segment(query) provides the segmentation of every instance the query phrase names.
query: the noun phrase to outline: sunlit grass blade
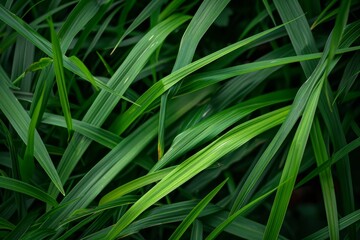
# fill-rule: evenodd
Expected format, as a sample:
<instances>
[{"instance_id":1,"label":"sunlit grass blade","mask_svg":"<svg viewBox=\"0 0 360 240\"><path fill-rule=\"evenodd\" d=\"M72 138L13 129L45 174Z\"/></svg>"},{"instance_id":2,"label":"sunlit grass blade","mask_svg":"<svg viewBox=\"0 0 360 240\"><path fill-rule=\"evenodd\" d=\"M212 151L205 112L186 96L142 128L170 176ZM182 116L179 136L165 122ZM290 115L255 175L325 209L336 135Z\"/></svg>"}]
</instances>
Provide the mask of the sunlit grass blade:
<instances>
[{"instance_id":1,"label":"sunlit grass blade","mask_svg":"<svg viewBox=\"0 0 360 240\"><path fill-rule=\"evenodd\" d=\"M215 162L221 157L239 147L257 135L281 123L285 118L288 113L288 108L286 107L261 116L244 123L236 127L182 163L150 190L124 214L109 233L107 237L110 239L116 238L121 231L127 226L139 215L150 206L169 193Z\"/></svg>"},{"instance_id":2,"label":"sunlit grass blade","mask_svg":"<svg viewBox=\"0 0 360 240\"><path fill-rule=\"evenodd\" d=\"M130 124L144 112L149 105L165 92L185 77L193 72L210 63L241 47L242 47L261 37L265 36L275 30L285 25L280 25L280 26L267 30L240 41L231 45L206 56L196 61L191 63L167 76L156 83L142 95L136 102L141 107L130 107L124 114L119 117L114 121L113 128L116 133L120 134L125 131Z\"/></svg>"},{"instance_id":3,"label":"sunlit grass blade","mask_svg":"<svg viewBox=\"0 0 360 240\"><path fill-rule=\"evenodd\" d=\"M53 206L55 206L58 204L55 199L50 196L45 192L44 191L29 184L24 182L7 177L3 176L0 176L0 188L2 188L22 193L40 200Z\"/></svg>"},{"instance_id":4,"label":"sunlit grass blade","mask_svg":"<svg viewBox=\"0 0 360 240\"><path fill-rule=\"evenodd\" d=\"M52 20L50 20L49 23L51 34L52 48L54 56L53 55L54 63L54 68L56 79L58 90L60 101L64 115L67 126L68 132L68 139L69 137L69 140L73 130L72 123L71 113L70 108L65 80L64 70L63 65L63 56L61 51L60 44L57 34L55 31Z\"/></svg>"},{"instance_id":5,"label":"sunlit grass blade","mask_svg":"<svg viewBox=\"0 0 360 240\"><path fill-rule=\"evenodd\" d=\"M181 40L179 49L175 63L173 67L172 72L173 72L191 63L195 53L195 51L202 37L217 18L229 2L229 0L204 0L200 6L186 29L183 35ZM180 84L179 82L178 85L173 86L169 91L162 95L161 99L160 110L159 124L158 151L158 159L161 159L163 156L165 146L164 141L165 135L164 131L165 121L165 114L168 97L171 91L177 92L178 87Z\"/></svg>"},{"instance_id":6,"label":"sunlit grass blade","mask_svg":"<svg viewBox=\"0 0 360 240\"><path fill-rule=\"evenodd\" d=\"M65 206L60 212L48 219L44 226L51 227L56 227L58 223L68 217L74 210L87 207L90 203L120 171L124 169L145 147L156 135L157 131L157 125L158 115L155 115L135 131L124 139L93 167L77 184L66 196L60 205ZM168 123L169 124L173 123L198 103L210 93L207 90L187 97L177 99L171 102L168 113L169 114Z\"/></svg>"},{"instance_id":7,"label":"sunlit grass blade","mask_svg":"<svg viewBox=\"0 0 360 240\"><path fill-rule=\"evenodd\" d=\"M337 207L333 180L331 172L331 167L325 171L319 174L322 190L329 230L329 234L331 239L340 239ZM328 156L325 143L322 135L319 121L316 117L314 120L313 126L310 132L310 136L316 161L318 166L328 161Z\"/></svg>"},{"instance_id":8,"label":"sunlit grass blade","mask_svg":"<svg viewBox=\"0 0 360 240\"><path fill-rule=\"evenodd\" d=\"M99 202L99 206L115 200L126 194L142 187L160 180L163 178L172 171L175 167L171 167L164 169L147 175L136 179L113 190L102 197Z\"/></svg>"},{"instance_id":9,"label":"sunlit grass blade","mask_svg":"<svg viewBox=\"0 0 360 240\"><path fill-rule=\"evenodd\" d=\"M176 229L170 237L169 240L171 240L180 239L181 237L190 225L191 225L201 212L209 203L213 198L221 189L225 184L227 181L227 179L224 181L215 188L198 203L186 217Z\"/></svg>"},{"instance_id":10,"label":"sunlit grass blade","mask_svg":"<svg viewBox=\"0 0 360 240\"><path fill-rule=\"evenodd\" d=\"M154 165L150 172L153 172L163 167L183 154L190 150L197 145L204 142L209 141L236 122L258 109L267 106L289 100L293 98L293 92L289 90L285 90L257 97L241 103L218 113L206 119L195 126L188 129L182 132L177 136L175 138L170 148L161 160Z\"/></svg>"},{"instance_id":11,"label":"sunlit grass blade","mask_svg":"<svg viewBox=\"0 0 360 240\"><path fill-rule=\"evenodd\" d=\"M118 102L123 94L144 66L151 55L170 33L190 18L186 16L178 15L177 16L173 16L159 24L146 34L137 44L132 50L127 57L108 82L107 86L117 91L119 95L112 95L104 91L101 91L82 120L88 122L96 126L100 126L106 119ZM66 182L73 169L91 142L92 141L77 134L74 134L73 138L70 142L59 164L58 170L62 180ZM50 190L51 194L55 194L53 187ZM78 142L82 142L81 146Z\"/></svg>"}]
</instances>

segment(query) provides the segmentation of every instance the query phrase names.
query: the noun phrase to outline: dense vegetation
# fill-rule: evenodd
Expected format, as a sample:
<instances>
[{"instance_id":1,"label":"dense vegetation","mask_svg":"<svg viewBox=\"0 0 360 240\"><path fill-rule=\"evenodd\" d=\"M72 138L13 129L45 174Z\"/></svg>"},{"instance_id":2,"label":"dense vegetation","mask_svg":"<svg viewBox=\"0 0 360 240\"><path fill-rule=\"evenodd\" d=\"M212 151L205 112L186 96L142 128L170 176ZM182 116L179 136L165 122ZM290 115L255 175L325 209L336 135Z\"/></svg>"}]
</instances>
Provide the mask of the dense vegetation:
<instances>
[{"instance_id":1,"label":"dense vegetation","mask_svg":"<svg viewBox=\"0 0 360 240\"><path fill-rule=\"evenodd\" d=\"M1 0L0 8L0 239L113 239L125 237L129 239L326 239L359 239L360 201L359 151L360 141L360 88L358 76L360 72L360 2L345 0L320 1L302 0L247 1L213 0L163 0L143 1L100 0L60 1Z\"/></svg>"}]
</instances>

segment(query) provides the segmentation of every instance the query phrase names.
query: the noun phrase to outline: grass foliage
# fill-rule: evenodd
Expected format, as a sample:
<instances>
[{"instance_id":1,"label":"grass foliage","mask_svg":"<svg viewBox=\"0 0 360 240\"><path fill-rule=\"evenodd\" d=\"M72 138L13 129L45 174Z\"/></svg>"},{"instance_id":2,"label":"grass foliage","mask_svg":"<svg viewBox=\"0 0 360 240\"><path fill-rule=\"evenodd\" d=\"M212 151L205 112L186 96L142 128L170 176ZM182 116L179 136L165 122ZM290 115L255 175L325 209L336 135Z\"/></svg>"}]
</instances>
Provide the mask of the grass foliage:
<instances>
[{"instance_id":1,"label":"grass foliage","mask_svg":"<svg viewBox=\"0 0 360 240\"><path fill-rule=\"evenodd\" d=\"M360 2L347 0L317 1L280 0L251 2L223 0L164 0L142 1L130 0L20 1L2 0L0 7L0 239L7 239L304 239L359 239L360 213L359 161L355 161L360 151L360 87L359 83L360 25Z\"/></svg>"}]
</instances>

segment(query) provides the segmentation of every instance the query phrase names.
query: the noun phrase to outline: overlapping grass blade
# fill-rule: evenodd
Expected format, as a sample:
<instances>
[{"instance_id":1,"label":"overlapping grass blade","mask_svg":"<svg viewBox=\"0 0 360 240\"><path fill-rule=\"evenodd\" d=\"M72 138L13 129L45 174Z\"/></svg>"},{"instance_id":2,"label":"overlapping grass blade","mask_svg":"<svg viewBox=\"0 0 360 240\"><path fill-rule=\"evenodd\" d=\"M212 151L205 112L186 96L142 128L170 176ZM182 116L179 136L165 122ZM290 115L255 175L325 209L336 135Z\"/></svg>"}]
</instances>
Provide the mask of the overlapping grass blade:
<instances>
[{"instance_id":1,"label":"overlapping grass blade","mask_svg":"<svg viewBox=\"0 0 360 240\"><path fill-rule=\"evenodd\" d=\"M339 220L339 230L342 230L360 221L360 209L357 210L347 215ZM304 238L304 240L327 239L331 236L329 236L329 231L328 227L326 227Z\"/></svg>"},{"instance_id":2,"label":"overlapping grass blade","mask_svg":"<svg viewBox=\"0 0 360 240\"><path fill-rule=\"evenodd\" d=\"M189 201L185 201L172 204L163 205L150 210L144 214L144 217L134 222L127 227L118 237L124 237L138 232L143 229L150 228L148 227L157 226L166 223L179 222L185 219L185 218L198 203L198 201L191 200ZM210 204L201 212L199 217L208 216L217 212L222 209L215 205ZM106 234L111 230L111 226L107 228L105 228L98 232L85 238L86 239L106 239Z\"/></svg>"},{"instance_id":3,"label":"overlapping grass blade","mask_svg":"<svg viewBox=\"0 0 360 240\"><path fill-rule=\"evenodd\" d=\"M95 126L100 126L105 120L120 99L120 97L126 90L141 70L151 55L156 49L173 30L189 19L187 16L181 16L173 16L159 24L143 37L140 42L136 45L122 64L117 70L106 85L118 92L118 95L112 95L105 91L101 91L82 120L88 122ZM73 138L70 142L62 158L58 167L59 174L64 182L66 181L82 155L85 151L91 142L91 140L77 134L74 134ZM53 188L50 190L51 194L56 194ZM82 144L78 145L80 141Z\"/></svg>"},{"instance_id":4,"label":"overlapping grass blade","mask_svg":"<svg viewBox=\"0 0 360 240\"><path fill-rule=\"evenodd\" d=\"M176 229L170 237L169 240L171 240L180 239L181 237L190 225L191 225L201 212L209 203L225 184L226 183L228 179L226 179L201 200L191 211Z\"/></svg>"},{"instance_id":5,"label":"overlapping grass blade","mask_svg":"<svg viewBox=\"0 0 360 240\"><path fill-rule=\"evenodd\" d=\"M229 0L204 0L195 14L182 37L177 57L174 65L172 71L173 72L191 63L195 53L195 51L201 39L211 25L217 18L229 2ZM168 90L161 98L160 110L159 125L158 152L158 158L161 159L163 155L164 151L164 140L165 130L163 126L165 125L165 113L169 92ZM178 87L174 87L172 88L175 92L174 88L178 90Z\"/></svg>"},{"instance_id":6,"label":"overlapping grass blade","mask_svg":"<svg viewBox=\"0 0 360 240\"><path fill-rule=\"evenodd\" d=\"M161 6L165 1L163 0L160 0L156 1L151 1L143 10L135 19L127 29L116 44L111 53L112 55L116 49L126 36L130 33L151 15L151 13L159 9Z\"/></svg>"},{"instance_id":7,"label":"overlapping grass blade","mask_svg":"<svg viewBox=\"0 0 360 240\"><path fill-rule=\"evenodd\" d=\"M333 155L331 159L326 161L312 171L300 181L298 182L296 186L297 188L301 186L322 172L330 168L332 165L341 160L352 151L360 147L360 138L357 138L345 146Z\"/></svg>"},{"instance_id":8,"label":"overlapping grass blade","mask_svg":"<svg viewBox=\"0 0 360 240\"><path fill-rule=\"evenodd\" d=\"M271 68L297 62L310 61L308 60L320 59L323 53L313 53L315 54L310 54L294 56L268 60L258 61L251 63L244 64L236 66L208 72L196 74L188 78L181 91L186 93L198 90L227 79L236 76L258 71L269 68ZM357 47L351 47L344 49L339 49L335 54L342 54L347 52L358 51L360 47L356 46ZM354 77L356 78L356 74Z\"/></svg>"},{"instance_id":9,"label":"overlapping grass blade","mask_svg":"<svg viewBox=\"0 0 360 240\"><path fill-rule=\"evenodd\" d=\"M92 140L101 144L111 149L115 147L122 139L122 138L115 134L102 128L96 127L88 123L81 121L72 119L73 125L73 127L74 131L79 133L87 137ZM47 113L45 113L41 121L43 123L55 126L66 128L66 124L65 119L61 116L53 114Z\"/></svg>"},{"instance_id":10,"label":"overlapping grass blade","mask_svg":"<svg viewBox=\"0 0 360 240\"><path fill-rule=\"evenodd\" d=\"M145 210L160 199L175 189L212 164L227 153L234 150L254 137L263 132L281 123L288 113L288 108L283 108L261 116L244 123L233 129L182 163L150 190L125 213L109 233L107 237L110 239L116 238L121 231L127 226L139 215Z\"/></svg>"},{"instance_id":11,"label":"overlapping grass blade","mask_svg":"<svg viewBox=\"0 0 360 240\"><path fill-rule=\"evenodd\" d=\"M120 134L125 131L130 124L143 113L146 109L152 102L177 83L185 77L193 72L223 56L260 38L283 26L281 25L262 32L240 41L231 45L206 56L172 73L166 77L162 79L156 83L142 95L140 97L136 103L141 107L130 107L124 114L119 117L114 121L113 128L116 133Z\"/></svg>"},{"instance_id":12,"label":"overlapping grass blade","mask_svg":"<svg viewBox=\"0 0 360 240\"><path fill-rule=\"evenodd\" d=\"M34 163L33 159L34 153L34 138L35 130L39 120L40 111L42 107L46 86L46 82L43 87L42 93L40 98L38 102L36 104L34 101L35 106L34 111L31 118L28 133L28 139L24 157L23 161L20 161L20 170L22 178L25 181L29 181L32 176L34 172Z\"/></svg>"},{"instance_id":13,"label":"overlapping grass blade","mask_svg":"<svg viewBox=\"0 0 360 240\"><path fill-rule=\"evenodd\" d=\"M59 40L54 28L52 20L49 21L51 36L54 63L54 68L56 79L59 95L60 101L64 115L67 126L68 132L68 139L69 137L69 140L73 130L72 127L72 123L71 112L68 98L63 65L63 55L61 51L60 44Z\"/></svg>"},{"instance_id":14,"label":"overlapping grass blade","mask_svg":"<svg viewBox=\"0 0 360 240\"><path fill-rule=\"evenodd\" d=\"M290 199L301 162L303 156L313 120L317 106L323 83L325 79L325 75L323 75L309 97L304 110L301 120L291 144L290 148L281 177L280 184L289 179L291 180L278 188L274 202L272 206L271 211L264 235L264 238L275 239L278 237L285 215Z\"/></svg>"},{"instance_id":15,"label":"overlapping grass blade","mask_svg":"<svg viewBox=\"0 0 360 240\"><path fill-rule=\"evenodd\" d=\"M331 239L340 239L338 218L336 199L333 180L331 172L331 167L325 171L319 174L322 190L329 230L329 234ZM315 118L312 129L311 128L310 136L316 160L318 166L328 161L328 156L325 143L322 135L319 120Z\"/></svg>"},{"instance_id":16,"label":"overlapping grass blade","mask_svg":"<svg viewBox=\"0 0 360 240\"><path fill-rule=\"evenodd\" d=\"M139 128L124 139L91 169L66 196L60 205L63 206L62 211L53 215L44 223L44 227L55 227L77 209L86 207L105 187L113 178L133 160L156 135L157 131L157 123L158 115L155 115L143 124ZM185 113L197 104L211 92L207 91L203 91L194 95L190 95L184 98L180 98L170 104L168 113L169 115L169 125L181 117Z\"/></svg>"},{"instance_id":17,"label":"overlapping grass blade","mask_svg":"<svg viewBox=\"0 0 360 240\"><path fill-rule=\"evenodd\" d=\"M33 186L29 184L18 180L3 176L0 176L0 188L2 188L10 190L17 192L22 193L40 200L53 206L55 206L58 204L55 199L42 190Z\"/></svg>"},{"instance_id":18,"label":"overlapping grass blade","mask_svg":"<svg viewBox=\"0 0 360 240\"><path fill-rule=\"evenodd\" d=\"M28 131L30 124L30 118L19 102L6 84L6 81L1 80L0 83L0 94L2 98L0 102L0 108L21 138L24 143L27 143L28 139ZM34 141L34 155L40 164L54 184L59 191L64 195L64 192L61 181L43 142L36 130L35 132Z\"/></svg>"},{"instance_id":19,"label":"overlapping grass blade","mask_svg":"<svg viewBox=\"0 0 360 240\"><path fill-rule=\"evenodd\" d=\"M188 129L182 132L177 136L175 138L170 148L161 160L154 165L150 172L153 172L163 167L183 154L190 150L197 145L204 142L209 141L226 129L244 117L258 109L267 106L292 99L293 93L292 91L284 90L255 98L238 104L223 111L217 113L201 122L195 126Z\"/></svg>"},{"instance_id":20,"label":"overlapping grass blade","mask_svg":"<svg viewBox=\"0 0 360 240\"><path fill-rule=\"evenodd\" d=\"M115 200L128 193L138 189L142 187L160 180L163 178L172 171L175 167L168 167L170 168L163 169L147 175L136 179L113 190L102 197L99 202L99 206Z\"/></svg>"}]
</instances>

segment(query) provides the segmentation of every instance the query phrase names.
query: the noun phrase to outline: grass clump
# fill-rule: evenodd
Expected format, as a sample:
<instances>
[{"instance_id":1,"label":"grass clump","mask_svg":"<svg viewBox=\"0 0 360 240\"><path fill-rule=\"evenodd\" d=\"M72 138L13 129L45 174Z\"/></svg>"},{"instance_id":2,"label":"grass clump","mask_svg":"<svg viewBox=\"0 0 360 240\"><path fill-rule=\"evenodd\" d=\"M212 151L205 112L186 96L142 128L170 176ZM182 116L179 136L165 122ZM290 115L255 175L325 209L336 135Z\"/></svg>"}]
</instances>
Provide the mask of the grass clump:
<instances>
[{"instance_id":1,"label":"grass clump","mask_svg":"<svg viewBox=\"0 0 360 240\"><path fill-rule=\"evenodd\" d=\"M2 239L115 239L126 237L130 239L303 239L359 239L359 178L357 171L359 164L355 159L360 146L359 109L359 86L360 26L359 3L355 1L255 1L251 4L227 0L187 1L183 0L125 1L21 1L1 1L0 8L0 145L1 176L0 235Z\"/></svg>"}]
</instances>

